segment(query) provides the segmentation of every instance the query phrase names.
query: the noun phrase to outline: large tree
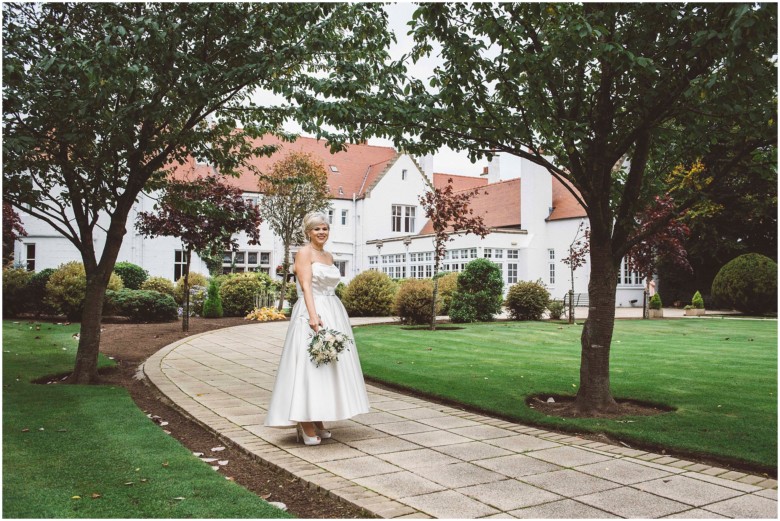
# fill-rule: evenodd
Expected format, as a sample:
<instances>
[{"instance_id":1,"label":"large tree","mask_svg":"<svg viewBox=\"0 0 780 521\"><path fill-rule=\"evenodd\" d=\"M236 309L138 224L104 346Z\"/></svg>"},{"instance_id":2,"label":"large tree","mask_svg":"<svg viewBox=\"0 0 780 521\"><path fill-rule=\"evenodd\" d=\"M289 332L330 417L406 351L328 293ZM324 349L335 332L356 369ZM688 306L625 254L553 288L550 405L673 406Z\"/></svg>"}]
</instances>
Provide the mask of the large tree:
<instances>
[{"instance_id":1,"label":"large tree","mask_svg":"<svg viewBox=\"0 0 780 521\"><path fill-rule=\"evenodd\" d=\"M169 182L155 204L155 212L138 213L136 226L140 233L147 237L168 236L180 238L184 247L185 264L184 279L185 302L182 326L184 332L189 331L189 274L192 251L207 252L212 257L220 255L227 249L238 250L238 243L235 234L242 232L246 234L249 244L259 244L261 219L257 207L246 202L240 189L226 184L214 175L185 181L178 180Z\"/></svg>"},{"instance_id":2,"label":"large tree","mask_svg":"<svg viewBox=\"0 0 780 521\"><path fill-rule=\"evenodd\" d=\"M272 147L254 147L252 138L279 130L292 108L258 105L249 98L253 92L269 92L290 96L302 88L309 93L371 90L377 88L376 76L392 37L387 33L385 12L376 4L244 3L28 3L3 3L3 196L17 208L48 223L78 248L87 272L87 290L78 351L70 382L89 383L96 381L103 297L125 233L127 217L140 191L164 185L170 166L195 156L226 176L239 170L254 154L271 153ZM98 228L104 229L105 243L98 242Z\"/></svg>"},{"instance_id":3,"label":"large tree","mask_svg":"<svg viewBox=\"0 0 780 521\"><path fill-rule=\"evenodd\" d=\"M311 154L300 152L292 152L274 163L268 172L261 174L259 189L263 194L260 214L283 244L282 277L278 308L282 309L287 287L287 276L291 264L289 254L291 245L303 243L304 237L302 228L304 216L309 212L326 210L330 208L328 178L324 163L314 158Z\"/></svg>"},{"instance_id":4,"label":"large tree","mask_svg":"<svg viewBox=\"0 0 780 521\"><path fill-rule=\"evenodd\" d=\"M776 104L777 6L772 4L566 3L421 3L409 24L416 44L409 57L416 62L434 53L442 59L427 80L413 79L393 90L376 93L382 118L362 109L366 102L352 102L348 121L362 119L365 131L391 136L409 151L426 152L442 145L469 151L472 160L496 152L515 155L545 167L557 179L574 188L573 194L586 210L590 227L590 313L582 331L580 381L575 406L582 415L618 409L610 389L609 357L614 324L617 275L620 263L631 247L667 224L662 220L638 233L638 213L656 196L668 191L666 176L674 166L701 157L715 183L732 176L737 165L757 151L774 149L776 140ZM313 97L299 100L305 108L317 110L324 116L335 112ZM680 211L694 204L694 200L680 202Z\"/></svg>"}]
</instances>

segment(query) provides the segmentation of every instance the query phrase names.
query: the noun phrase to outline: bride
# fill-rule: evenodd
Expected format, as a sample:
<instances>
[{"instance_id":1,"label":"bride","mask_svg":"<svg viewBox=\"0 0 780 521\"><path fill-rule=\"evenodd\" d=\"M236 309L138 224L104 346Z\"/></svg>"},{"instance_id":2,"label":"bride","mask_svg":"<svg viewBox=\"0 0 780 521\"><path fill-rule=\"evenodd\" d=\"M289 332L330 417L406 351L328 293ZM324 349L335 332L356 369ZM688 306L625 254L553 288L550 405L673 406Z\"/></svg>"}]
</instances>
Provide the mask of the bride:
<instances>
[{"instance_id":1,"label":"bride","mask_svg":"<svg viewBox=\"0 0 780 521\"><path fill-rule=\"evenodd\" d=\"M369 403L357 351L353 344L339 355L338 361L318 366L310 360L307 350L312 334L324 327L345 333L352 339L352 332L347 313L334 290L340 278L339 269L334 265L332 255L323 248L329 237L329 227L327 216L320 212L311 212L304 217L304 235L309 243L297 252L294 264L299 298L293 308L265 424L271 427L295 427L306 445L318 445L322 439L332 437L322 422L341 420L369 412Z\"/></svg>"}]
</instances>

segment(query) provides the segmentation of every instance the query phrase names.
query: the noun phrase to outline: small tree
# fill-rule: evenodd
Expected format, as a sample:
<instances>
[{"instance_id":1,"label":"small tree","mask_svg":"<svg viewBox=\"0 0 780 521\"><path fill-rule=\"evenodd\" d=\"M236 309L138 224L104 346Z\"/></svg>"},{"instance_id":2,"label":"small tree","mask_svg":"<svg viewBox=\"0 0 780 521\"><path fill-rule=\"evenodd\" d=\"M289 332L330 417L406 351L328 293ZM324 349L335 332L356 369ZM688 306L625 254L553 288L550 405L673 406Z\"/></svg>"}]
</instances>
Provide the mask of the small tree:
<instances>
[{"instance_id":1,"label":"small tree","mask_svg":"<svg viewBox=\"0 0 780 521\"><path fill-rule=\"evenodd\" d=\"M464 233L472 233L483 238L490 232L482 217L473 214L473 209L469 208L469 201L479 193L478 189L463 191L454 193L452 178L448 179L447 185L442 188L436 188L427 177L423 176L425 181L429 188L424 195L420 196L420 201L425 211L426 217L430 218L434 231L434 277L432 315L430 329L435 330L437 300L438 296L438 280L443 274L439 272L440 264L446 252L446 242L453 240L452 235Z\"/></svg>"},{"instance_id":2,"label":"small tree","mask_svg":"<svg viewBox=\"0 0 780 521\"><path fill-rule=\"evenodd\" d=\"M585 226L584 221L581 222L569 247L567 256L562 259L562 262L570 267L570 276L571 286L569 302L568 319L570 324L574 324L574 305L573 301L574 291L574 272L579 268L586 264L590 248L590 239L589 241L590 230Z\"/></svg>"},{"instance_id":3,"label":"small tree","mask_svg":"<svg viewBox=\"0 0 780 521\"><path fill-rule=\"evenodd\" d=\"M644 237L629 250L626 257L627 268L632 271L636 271L646 282L645 294L649 294L649 284L657 269L658 264L662 259L690 273L692 269L689 262L686 250L683 244L690 232L688 227L678 219L670 217L678 213L672 197L667 194L662 197L656 197L654 203L637 217L638 224L635 234ZM647 318L647 314L643 313L643 318Z\"/></svg>"},{"instance_id":4,"label":"small tree","mask_svg":"<svg viewBox=\"0 0 780 521\"><path fill-rule=\"evenodd\" d=\"M22 237L28 236L21 222L21 218L9 203L3 202L2 230L3 240L3 250L2 252L4 264L13 258L14 243Z\"/></svg>"},{"instance_id":5,"label":"small tree","mask_svg":"<svg viewBox=\"0 0 780 521\"><path fill-rule=\"evenodd\" d=\"M300 244L304 240L302 227L304 215L313 211L323 211L330 207L327 174L324 164L307 153L293 152L282 159L274 163L269 172L262 176L259 188L264 195L260 211L262 217L281 240L283 244L284 251L282 263L282 283L280 288L278 310L282 309L286 290L287 276L290 266L289 250L292 244Z\"/></svg>"},{"instance_id":6,"label":"small tree","mask_svg":"<svg viewBox=\"0 0 780 521\"><path fill-rule=\"evenodd\" d=\"M145 237L168 236L178 237L183 241L186 266L184 271L185 305L182 326L182 331L189 331L189 271L192 251L197 250L209 249L212 254L225 248L237 249L237 242L232 235L243 231L248 235L250 244L258 244L261 220L257 207L247 204L240 189L227 185L215 177L211 176L191 181L171 181L155 206L157 213L144 212L139 214L136 227Z\"/></svg>"}]
</instances>

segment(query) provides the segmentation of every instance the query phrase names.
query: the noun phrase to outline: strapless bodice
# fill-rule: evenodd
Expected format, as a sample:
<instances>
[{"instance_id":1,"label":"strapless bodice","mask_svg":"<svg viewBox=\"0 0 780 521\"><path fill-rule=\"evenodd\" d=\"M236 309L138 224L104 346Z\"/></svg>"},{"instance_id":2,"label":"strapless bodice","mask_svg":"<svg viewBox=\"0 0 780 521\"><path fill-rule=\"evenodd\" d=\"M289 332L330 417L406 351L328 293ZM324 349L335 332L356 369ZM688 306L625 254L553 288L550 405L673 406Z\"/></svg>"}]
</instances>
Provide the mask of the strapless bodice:
<instances>
[{"instance_id":1,"label":"strapless bodice","mask_svg":"<svg viewBox=\"0 0 780 521\"><path fill-rule=\"evenodd\" d=\"M335 295L335 289L340 281L340 272L337 266L333 265L325 264L315 261L312 265L312 291L315 296L330 296ZM303 295L300 286L297 282L296 285L299 297Z\"/></svg>"}]
</instances>

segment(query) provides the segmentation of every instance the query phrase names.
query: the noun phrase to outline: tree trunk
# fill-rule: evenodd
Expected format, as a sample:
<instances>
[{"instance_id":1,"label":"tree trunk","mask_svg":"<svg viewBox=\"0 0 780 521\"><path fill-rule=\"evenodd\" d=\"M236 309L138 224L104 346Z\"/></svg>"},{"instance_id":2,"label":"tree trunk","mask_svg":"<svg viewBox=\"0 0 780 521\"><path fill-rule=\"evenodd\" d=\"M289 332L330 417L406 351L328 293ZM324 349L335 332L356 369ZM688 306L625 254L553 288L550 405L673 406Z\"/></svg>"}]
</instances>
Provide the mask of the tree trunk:
<instances>
[{"instance_id":1,"label":"tree trunk","mask_svg":"<svg viewBox=\"0 0 780 521\"><path fill-rule=\"evenodd\" d=\"M285 242L284 245L284 254L282 266L282 281L280 291L279 301L278 306L278 311L282 311L285 298L286 294L287 282L287 275L289 271L289 243Z\"/></svg>"},{"instance_id":2,"label":"tree trunk","mask_svg":"<svg viewBox=\"0 0 780 521\"><path fill-rule=\"evenodd\" d=\"M436 331L436 306L438 295L438 283L439 279L438 275L439 265L439 259L435 257L434 262L433 294L432 311L430 326L431 331Z\"/></svg>"},{"instance_id":3,"label":"tree trunk","mask_svg":"<svg viewBox=\"0 0 780 521\"><path fill-rule=\"evenodd\" d=\"M591 272L589 284L589 313L584 325L581 337L582 355L581 353L580 386L576 399L576 408L580 414L588 416L601 412L614 411L619 407L611 394L609 364L611 341L614 327L617 277L617 267L613 261L610 241L604 241L598 244L591 237Z\"/></svg>"},{"instance_id":4,"label":"tree trunk","mask_svg":"<svg viewBox=\"0 0 780 521\"><path fill-rule=\"evenodd\" d=\"M81 384L94 384L98 381L97 365L101 333L103 307L106 290L112 269L107 276L101 272L95 273L87 277L87 283L84 307L81 322L79 342L74 370L68 379L66 383Z\"/></svg>"}]
</instances>

